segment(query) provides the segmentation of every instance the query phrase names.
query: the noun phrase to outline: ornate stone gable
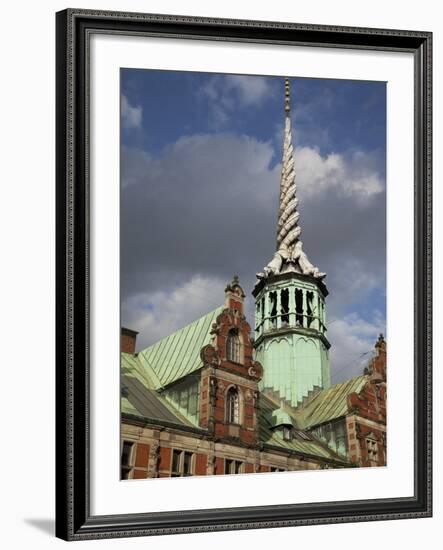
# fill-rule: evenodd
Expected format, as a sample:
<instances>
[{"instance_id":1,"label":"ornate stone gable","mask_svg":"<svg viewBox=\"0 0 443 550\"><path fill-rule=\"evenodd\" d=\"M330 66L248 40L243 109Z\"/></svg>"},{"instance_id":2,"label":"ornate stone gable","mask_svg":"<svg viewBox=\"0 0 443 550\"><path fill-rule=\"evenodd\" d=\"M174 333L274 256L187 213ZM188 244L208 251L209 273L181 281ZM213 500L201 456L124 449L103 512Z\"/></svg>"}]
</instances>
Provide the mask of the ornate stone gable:
<instances>
[{"instance_id":1,"label":"ornate stone gable","mask_svg":"<svg viewBox=\"0 0 443 550\"><path fill-rule=\"evenodd\" d=\"M225 290L225 308L217 317L211 329L211 343L203 347L200 354L204 366L201 373L200 426L209 429L216 438L238 441L248 445L255 445L257 435L257 416L258 382L263 374L263 368L254 358L254 352L250 326L247 322L244 313L244 301L245 295L236 276Z\"/></svg>"},{"instance_id":2,"label":"ornate stone gable","mask_svg":"<svg viewBox=\"0 0 443 550\"><path fill-rule=\"evenodd\" d=\"M386 342L381 334L375 346L376 354L365 370L367 381L360 391L350 394L347 399L348 409L347 421L350 453L351 460L361 466L381 466L387 464L386 441L387 406L386 365Z\"/></svg>"}]
</instances>

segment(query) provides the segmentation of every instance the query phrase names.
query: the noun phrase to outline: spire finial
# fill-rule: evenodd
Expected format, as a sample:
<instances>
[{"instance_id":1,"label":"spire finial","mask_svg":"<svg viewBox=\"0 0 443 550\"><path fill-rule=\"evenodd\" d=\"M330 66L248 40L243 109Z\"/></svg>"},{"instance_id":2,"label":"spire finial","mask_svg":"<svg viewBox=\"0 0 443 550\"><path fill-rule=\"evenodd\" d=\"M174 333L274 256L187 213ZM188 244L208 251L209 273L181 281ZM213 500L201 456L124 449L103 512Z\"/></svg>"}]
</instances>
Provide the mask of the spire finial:
<instances>
[{"instance_id":1,"label":"spire finial","mask_svg":"<svg viewBox=\"0 0 443 550\"><path fill-rule=\"evenodd\" d=\"M312 276L321 280L325 277L325 273L321 273L309 260L302 248L303 244L300 239L301 229L299 224L298 199L296 193L296 185L294 151L292 140L290 109L290 83L289 78L285 76L285 120L281 178L280 183L280 199L277 228L276 251L273 258L264 269L263 273L256 274L259 279L283 272L292 271Z\"/></svg>"},{"instance_id":2,"label":"spire finial","mask_svg":"<svg viewBox=\"0 0 443 550\"><path fill-rule=\"evenodd\" d=\"M285 80L285 110L286 116L288 116L290 112L290 82L288 77L286 77Z\"/></svg>"}]
</instances>

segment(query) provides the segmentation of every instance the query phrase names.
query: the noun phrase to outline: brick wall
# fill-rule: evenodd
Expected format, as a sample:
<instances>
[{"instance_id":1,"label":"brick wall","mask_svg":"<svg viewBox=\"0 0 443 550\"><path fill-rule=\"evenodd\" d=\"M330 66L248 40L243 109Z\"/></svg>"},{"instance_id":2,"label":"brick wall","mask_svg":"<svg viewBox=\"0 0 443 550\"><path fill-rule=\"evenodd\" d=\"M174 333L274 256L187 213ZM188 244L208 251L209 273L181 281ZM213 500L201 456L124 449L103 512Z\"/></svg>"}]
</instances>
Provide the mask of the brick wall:
<instances>
[{"instance_id":1,"label":"brick wall","mask_svg":"<svg viewBox=\"0 0 443 550\"><path fill-rule=\"evenodd\" d=\"M159 477L169 477L170 475L171 461L172 449L165 447L160 447L159 456L160 456L159 463Z\"/></svg>"},{"instance_id":2,"label":"brick wall","mask_svg":"<svg viewBox=\"0 0 443 550\"><path fill-rule=\"evenodd\" d=\"M149 455L149 452L150 446L145 444L139 443L137 445L135 464L136 467L148 468Z\"/></svg>"},{"instance_id":3,"label":"brick wall","mask_svg":"<svg viewBox=\"0 0 443 550\"><path fill-rule=\"evenodd\" d=\"M386 342L381 334L375 346L376 354L365 371L368 380L360 392L350 394L347 399L349 413L346 420L350 460L363 467L386 465L386 431L387 409L387 397L386 374L387 365Z\"/></svg>"},{"instance_id":4,"label":"brick wall","mask_svg":"<svg viewBox=\"0 0 443 550\"><path fill-rule=\"evenodd\" d=\"M207 467L207 455L199 453L197 453L195 461L195 474L198 475L206 475Z\"/></svg>"},{"instance_id":5,"label":"brick wall","mask_svg":"<svg viewBox=\"0 0 443 550\"><path fill-rule=\"evenodd\" d=\"M138 332L122 327L121 330L121 352L126 353L134 354L136 347L136 340Z\"/></svg>"}]
</instances>

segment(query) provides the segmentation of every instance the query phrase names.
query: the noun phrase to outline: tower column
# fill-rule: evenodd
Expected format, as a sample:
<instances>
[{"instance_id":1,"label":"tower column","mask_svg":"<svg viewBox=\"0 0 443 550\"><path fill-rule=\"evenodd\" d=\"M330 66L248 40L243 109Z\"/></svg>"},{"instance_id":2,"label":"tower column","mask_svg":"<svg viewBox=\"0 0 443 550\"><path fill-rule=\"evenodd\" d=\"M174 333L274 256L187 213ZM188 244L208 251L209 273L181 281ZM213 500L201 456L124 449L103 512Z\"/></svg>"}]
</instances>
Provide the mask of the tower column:
<instances>
[{"instance_id":1,"label":"tower column","mask_svg":"<svg viewBox=\"0 0 443 550\"><path fill-rule=\"evenodd\" d=\"M321 299L319 294L317 292L317 309L316 313L317 321L317 329L319 332L323 332L323 328L321 318Z\"/></svg>"},{"instance_id":2,"label":"tower column","mask_svg":"<svg viewBox=\"0 0 443 550\"><path fill-rule=\"evenodd\" d=\"M281 301L281 291L279 288L276 292L276 303L277 317L276 324L277 328L281 328L282 320Z\"/></svg>"},{"instance_id":3,"label":"tower column","mask_svg":"<svg viewBox=\"0 0 443 550\"><path fill-rule=\"evenodd\" d=\"M302 322L302 326L306 328L308 324L307 322L308 320L307 314L308 316L307 301L307 291L304 289L302 289L302 315L303 313Z\"/></svg>"},{"instance_id":4,"label":"tower column","mask_svg":"<svg viewBox=\"0 0 443 550\"><path fill-rule=\"evenodd\" d=\"M263 326L263 331L265 331L269 330L270 326L269 313L269 294L267 291L264 295L264 310L263 323L262 328Z\"/></svg>"},{"instance_id":5,"label":"tower column","mask_svg":"<svg viewBox=\"0 0 443 550\"><path fill-rule=\"evenodd\" d=\"M263 330L262 324L263 322L262 310L261 305L261 301L260 301L256 303L255 316L255 333L256 337L260 336L262 334Z\"/></svg>"},{"instance_id":6,"label":"tower column","mask_svg":"<svg viewBox=\"0 0 443 550\"><path fill-rule=\"evenodd\" d=\"M289 293L289 325L293 327L295 327L296 323L296 312L295 291L295 287L293 286L288 287Z\"/></svg>"}]
</instances>

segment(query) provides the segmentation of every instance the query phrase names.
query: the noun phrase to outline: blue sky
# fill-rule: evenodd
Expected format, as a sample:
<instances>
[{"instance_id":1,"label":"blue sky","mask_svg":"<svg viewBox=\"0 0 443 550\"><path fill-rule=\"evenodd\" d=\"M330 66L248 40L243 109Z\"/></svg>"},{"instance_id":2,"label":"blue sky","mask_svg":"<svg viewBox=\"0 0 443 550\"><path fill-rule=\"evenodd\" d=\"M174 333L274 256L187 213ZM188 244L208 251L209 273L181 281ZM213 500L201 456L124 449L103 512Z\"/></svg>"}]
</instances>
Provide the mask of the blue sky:
<instances>
[{"instance_id":1,"label":"blue sky","mask_svg":"<svg viewBox=\"0 0 443 550\"><path fill-rule=\"evenodd\" d=\"M222 303L224 284L237 272L247 294L249 319L252 326L253 300L250 296L256 273L262 269L274 252L283 123L283 78L124 69L121 73L122 111L122 212L121 221L122 323L140 332L140 346L144 347ZM296 78L291 78L292 117L301 228L304 247L312 262L327 273L329 332L333 378L336 382L358 372L378 333L385 330L385 255L385 214L386 98L385 83Z\"/></svg>"}]
</instances>

